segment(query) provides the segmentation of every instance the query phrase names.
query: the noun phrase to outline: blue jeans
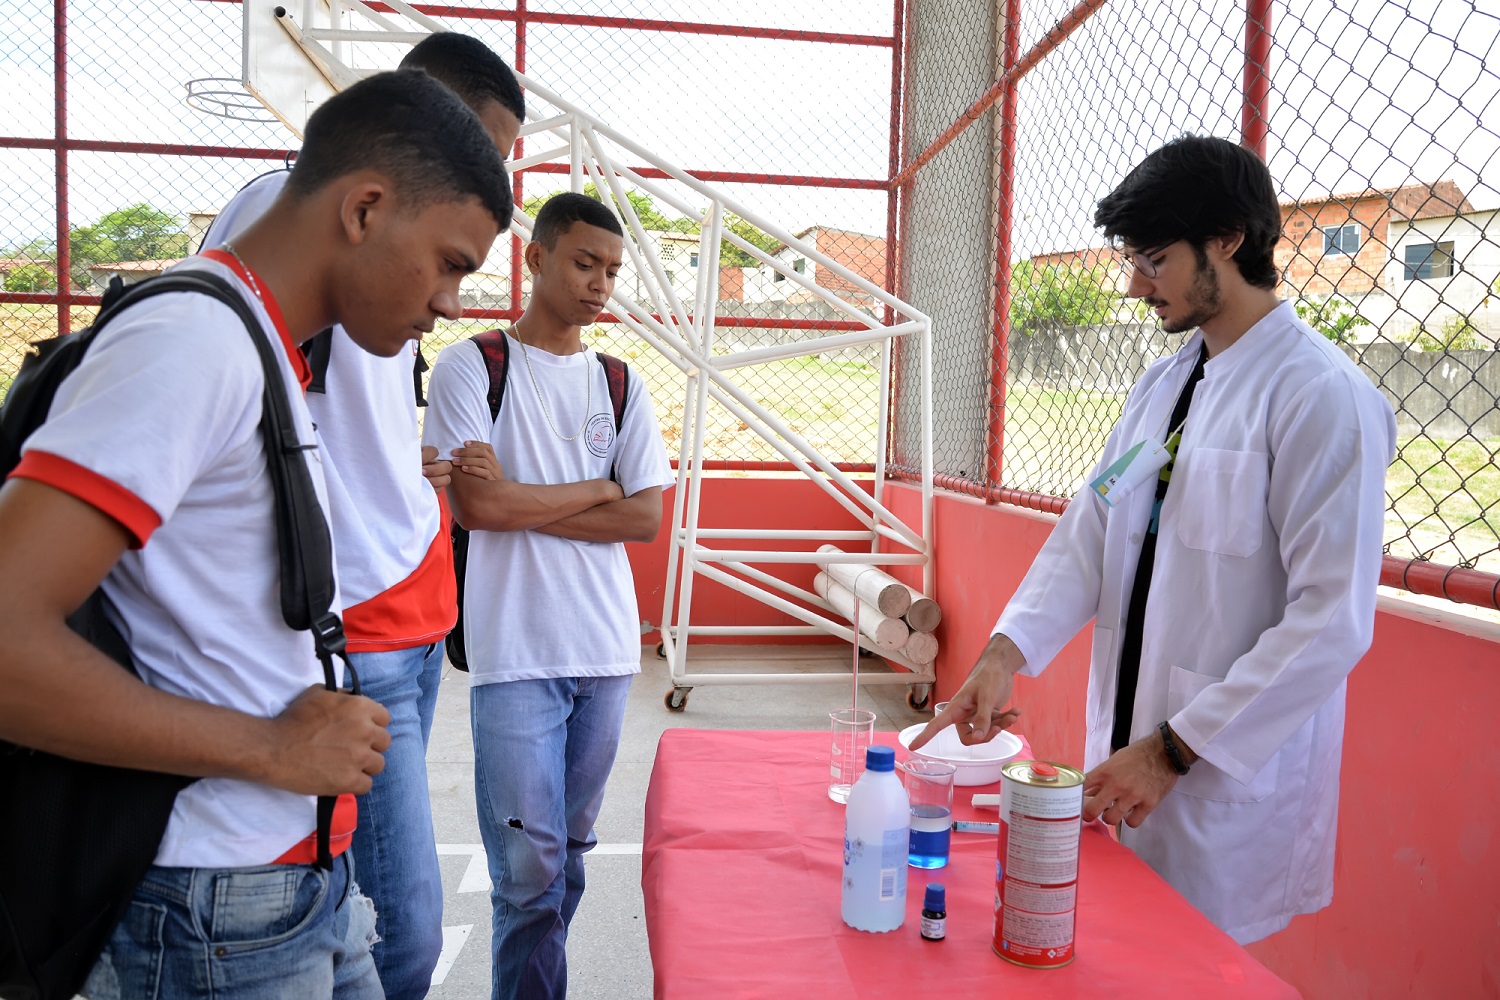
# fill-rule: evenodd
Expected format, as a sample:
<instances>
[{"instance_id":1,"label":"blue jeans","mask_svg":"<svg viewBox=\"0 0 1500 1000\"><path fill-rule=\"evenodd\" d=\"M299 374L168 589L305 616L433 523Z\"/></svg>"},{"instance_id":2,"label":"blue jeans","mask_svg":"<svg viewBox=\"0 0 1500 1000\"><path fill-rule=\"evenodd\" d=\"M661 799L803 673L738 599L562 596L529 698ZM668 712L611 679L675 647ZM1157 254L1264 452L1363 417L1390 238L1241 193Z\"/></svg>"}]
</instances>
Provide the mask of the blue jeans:
<instances>
[{"instance_id":1,"label":"blue jeans","mask_svg":"<svg viewBox=\"0 0 1500 1000\"><path fill-rule=\"evenodd\" d=\"M389 1000L420 1000L427 994L442 947L442 882L432 822L425 752L443 659L442 642L395 651L355 653L349 657L361 680L362 691L389 710L391 744L384 754L385 769L374 778L371 790L358 800L358 823L351 847L360 875L361 887L375 905L378 938L373 957Z\"/></svg>"},{"instance_id":2,"label":"blue jeans","mask_svg":"<svg viewBox=\"0 0 1500 1000\"><path fill-rule=\"evenodd\" d=\"M475 751L475 778L479 823L492 881L493 1000L562 1000L566 995L566 934L584 890L583 854L594 846L593 824L602 804L606 781L617 751L631 675L613 677L527 680L478 685L471 688L471 721Z\"/></svg>"},{"instance_id":3,"label":"blue jeans","mask_svg":"<svg viewBox=\"0 0 1500 1000\"><path fill-rule=\"evenodd\" d=\"M83 989L89 1000L171 1000L199 997L217 1000L281 1000L292 997L374 1000L384 996L370 951L375 913L353 879L353 863L345 852L328 873L312 865L277 865L234 869L150 868Z\"/></svg>"}]
</instances>

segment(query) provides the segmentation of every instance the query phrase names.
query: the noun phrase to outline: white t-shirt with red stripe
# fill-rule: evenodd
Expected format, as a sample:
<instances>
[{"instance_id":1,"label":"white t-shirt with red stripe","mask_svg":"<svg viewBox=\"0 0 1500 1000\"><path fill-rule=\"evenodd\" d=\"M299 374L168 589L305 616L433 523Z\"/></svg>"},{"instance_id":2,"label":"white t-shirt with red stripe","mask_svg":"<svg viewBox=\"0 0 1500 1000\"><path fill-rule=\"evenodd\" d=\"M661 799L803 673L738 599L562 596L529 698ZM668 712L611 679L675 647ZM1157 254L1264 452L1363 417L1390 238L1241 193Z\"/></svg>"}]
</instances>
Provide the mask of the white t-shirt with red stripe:
<instances>
[{"instance_id":1,"label":"white t-shirt with red stripe","mask_svg":"<svg viewBox=\"0 0 1500 1000\"><path fill-rule=\"evenodd\" d=\"M308 686L324 680L309 631L292 631L281 618L274 498L260 431L264 372L250 334L232 308L208 296L165 292L121 313L99 333L79 367L61 384L47 422L28 439L13 476L34 479L74 495L117 520L131 535L131 546L103 581L144 682L163 691L265 717L275 716ZM312 858L309 838L316 827L315 798L238 780L205 777L180 791L155 863L175 867L238 867ZM274 301L259 302L234 268L197 256L177 267L211 272L241 289L276 351L300 439L315 445L311 418L303 402L301 353L291 344ZM344 847L353 828L353 799L344 799L335 826L335 851ZM303 452L326 510L321 458L313 446Z\"/></svg>"},{"instance_id":2,"label":"white t-shirt with red stripe","mask_svg":"<svg viewBox=\"0 0 1500 1000\"><path fill-rule=\"evenodd\" d=\"M455 623L457 611L451 549L441 500L421 474L421 449L412 376L418 342L393 358L376 357L357 346L342 327L334 326L324 393L310 392L306 400L325 450L325 466L338 560L339 583L346 602L344 622L350 652L402 649L441 640ZM254 179L231 200L205 235L205 248L232 240L266 211L283 189L290 172L279 170Z\"/></svg>"}]
</instances>

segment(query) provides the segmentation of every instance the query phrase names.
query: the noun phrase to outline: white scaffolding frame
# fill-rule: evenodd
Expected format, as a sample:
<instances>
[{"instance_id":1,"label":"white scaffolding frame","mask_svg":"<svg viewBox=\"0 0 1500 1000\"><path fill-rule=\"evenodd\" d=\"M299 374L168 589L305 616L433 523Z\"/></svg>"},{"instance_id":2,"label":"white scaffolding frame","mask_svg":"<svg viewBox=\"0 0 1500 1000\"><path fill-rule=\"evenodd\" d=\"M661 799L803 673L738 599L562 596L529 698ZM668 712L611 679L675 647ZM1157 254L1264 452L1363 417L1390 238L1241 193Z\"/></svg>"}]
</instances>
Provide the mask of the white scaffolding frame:
<instances>
[{"instance_id":1,"label":"white scaffolding frame","mask_svg":"<svg viewBox=\"0 0 1500 1000\"><path fill-rule=\"evenodd\" d=\"M546 141L547 148L509 163L511 172L548 163L567 163L571 190L582 191L587 181L611 198L629 235L624 247L650 302L641 303L617 288L610 301L619 320L681 371L685 379L683 417L660 645L672 671L667 706L680 710L694 685L847 681L849 672L715 673L690 671L686 648L693 637L833 636L869 650L911 671L861 674L864 683L909 685L924 702L935 678L931 665L918 665L857 633L824 599L759 567L827 561L816 549L818 542L839 542L846 551L838 561L857 565L921 565L924 593L933 593L932 331L929 317L728 195L660 158L528 77L519 76L529 97L549 104L555 112L525 124L520 134ZM735 369L874 343L880 345L879 395L873 491L868 491L726 376ZM700 524L705 429L710 403L723 407L820 488L863 527L857 530L703 528ZM747 350L715 352L720 250L727 243L767 266L863 328ZM375 11L360 0L302 0L300 23L284 11L276 18L335 91L384 67L352 68L346 60L358 43L411 43L447 27L400 0L382 0L397 16ZM920 523L910 527L885 504L893 340L916 337L919 363L915 384L902 383L902 392L916 394L920 415ZM627 184L701 225L697 283L690 303L675 288L626 194ZM700 575L785 614L802 624L751 626L691 624L693 583ZM724 227L731 212L882 306L890 322L880 320ZM529 237L533 221L517 208L512 230ZM775 546L765 549L732 547L743 540ZM349 29L352 14L375 28Z\"/></svg>"}]
</instances>

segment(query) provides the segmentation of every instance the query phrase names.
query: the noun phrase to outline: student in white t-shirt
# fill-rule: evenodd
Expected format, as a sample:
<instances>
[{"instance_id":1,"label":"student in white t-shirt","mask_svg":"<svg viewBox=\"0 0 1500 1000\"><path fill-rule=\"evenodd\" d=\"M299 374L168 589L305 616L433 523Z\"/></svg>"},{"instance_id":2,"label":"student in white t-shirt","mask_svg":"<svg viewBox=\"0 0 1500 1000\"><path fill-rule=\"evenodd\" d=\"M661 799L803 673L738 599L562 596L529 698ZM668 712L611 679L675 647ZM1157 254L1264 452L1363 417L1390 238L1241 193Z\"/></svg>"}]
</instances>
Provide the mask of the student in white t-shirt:
<instances>
[{"instance_id":1,"label":"student in white t-shirt","mask_svg":"<svg viewBox=\"0 0 1500 1000\"><path fill-rule=\"evenodd\" d=\"M263 327L252 334L226 304L190 293L164 293L127 310L102 331L79 366L61 385L47 421L26 443L22 460L0 495L0 737L69 758L199 777L179 794L159 851L84 988L89 997L213 997L217 1000L384 996L369 951L374 912L358 890L346 850L356 816L354 794L367 792L388 742L385 709L371 699L325 690L310 633L290 630L281 619L277 528L260 424L263 378L252 336L266 336L280 360L305 458L326 508L321 460L300 386L307 371L296 345L337 321L371 354L394 356L441 318L459 315L458 281L480 264L511 215L510 193L493 143L474 113L424 73L380 73L330 99L309 119L302 154L275 204L236 240L179 265L214 272L237 286ZM115 606L141 676L134 678L66 628L65 617L100 584ZM315 795L337 796L331 872L315 866Z\"/></svg>"},{"instance_id":2,"label":"student in white t-shirt","mask_svg":"<svg viewBox=\"0 0 1500 1000\"><path fill-rule=\"evenodd\" d=\"M440 353L431 376L424 442L454 456L455 471L448 489L456 520L471 531L465 579L465 644L471 671L471 709L478 811L493 884L493 997L532 1000L566 997L566 930L584 891L583 854L595 844L593 828L617 748L630 680L639 670L640 638L633 580L623 543L651 541L661 525L663 489L674 482L649 393L633 369L627 376L624 414L617 434L606 374L595 353L582 343L582 327L595 321L610 299L623 251L623 230L603 204L579 194L560 194L545 203L524 254L533 284L529 307L509 332L508 380L498 418L490 419L488 370L475 342L463 340Z\"/></svg>"},{"instance_id":3,"label":"student in white t-shirt","mask_svg":"<svg viewBox=\"0 0 1500 1000\"><path fill-rule=\"evenodd\" d=\"M345 329L336 326L315 336L304 349L317 369L306 400L323 449L348 651L365 693L391 712L385 767L361 802L361 819L351 849L363 891L375 903L378 937L373 954L388 1000L419 1000L426 996L443 944L441 875L432 822L425 758L444 658L443 640L457 617L452 548L440 496L423 476L424 459L439 491L446 482L450 464L420 444L413 366L417 341L392 357L378 357L360 349ZM455 92L479 117L503 158L513 146L526 110L519 82L503 60L478 39L449 31L428 36L403 57L401 68L420 68ZM230 240L257 219L285 186L288 172L281 169L252 180L220 213L204 238L205 248Z\"/></svg>"}]
</instances>

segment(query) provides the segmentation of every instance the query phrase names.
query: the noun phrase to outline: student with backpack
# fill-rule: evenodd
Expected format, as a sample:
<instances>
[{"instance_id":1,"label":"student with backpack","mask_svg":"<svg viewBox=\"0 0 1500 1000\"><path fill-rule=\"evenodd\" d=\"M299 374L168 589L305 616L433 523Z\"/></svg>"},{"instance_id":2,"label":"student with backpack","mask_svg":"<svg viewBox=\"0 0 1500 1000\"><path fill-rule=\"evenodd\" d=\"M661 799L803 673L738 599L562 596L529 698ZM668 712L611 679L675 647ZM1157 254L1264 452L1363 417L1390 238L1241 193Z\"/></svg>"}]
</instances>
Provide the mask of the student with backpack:
<instances>
[{"instance_id":1,"label":"student with backpack","mask_svg":"<svg viewBox=\"0 0 1500 1000\"><path fill-rule=\"evenodd\" d=\"M523 315L502 338L484 335L449 346L439 355L431 374L424 442L452 455L455 468L448 490L456 521L471 532L464 579L463 636L469 664L477 805L492 881L492 996L530 1000L566 997L566 931L584 891L583 855L595 844L593 827L617 749L631 677L639 671L640 637L634 585L623 542L653 540L662 519L662 491L674 482L649 393L636 373L584 346L581 331L605 310L623 255L623 229L609 209L594 199L572 193L554 196L539 210L525 255L533 292Z\"/></svg>"},{"instance_id":2,"label":"student with backpack","mask_svg":"<svg viewBox=\"0 0 1500 1000\"><path fill-rule=\"evenodd\" d=\"M367 694L391 712L386 766L361 802L361 821L351 848L364 892L374 902L377 918L376 964L389 1000L419 1000L427 994L442 947L443 895L426 771L426 748L434 717L446 635L454 625L457 607L447 517L436 491L423 476L424 466L440 491L450 466L421 448L417 416L423 362L414 338L394 357L376 357L360 349L346 330L334 325L303 345L313 373L306 400L322 444L349 655ZM444 31L428 36L406 53L401 68L423 70L457 94L478 116L504 159L513 145L526 112L518 79L502 59L477 38ZM231 240L258 217L286 185L288 172L281 169L254 179L224 208L205 236L205 247Z\"/></svg>"},{"instance_id":3,"label":"student with backpack","mask_svg":"<svg viewBox=\"0 0 1500 1000\"><path fill-rule=\"evenodd\" d=\"M198 778L178 791L154 858L102 948L57 958L92 972L82 990L89 997L339 998L383 996L369 948L375 919L346 851L356 818L355 800L382 768L388 712L371 699L325 689L318 650L336 644L287 625L281 554L309 544L307 536L280 530L273 512L290 455L302 464L326 511L321 455L300 386L308 371L296 345L336 322L372 355L395 356L442 317L457 317L459 280L478 266L511 216L510 194L494 144L473 112L424 73L374 75L332 98L310 117L301 154L277 202L237 239L178 266L231 285L258 329L214 296L180 292L156 294L116 314L93 338L0 494L0 739L60 758ZM98 587L138 679L68 627L67 618ZM260 428L265 381L257 337L280 371L292 423L269 459ZM32 823L25 801L0 799L0 825ZM340 796L321 851L316 797ZM5 899L11 919L35 901ZM0 866L27 866L28 857L2 857ZM72 869L51 873L59 888L72 879Z\"/></svg>"}]
</instances>

